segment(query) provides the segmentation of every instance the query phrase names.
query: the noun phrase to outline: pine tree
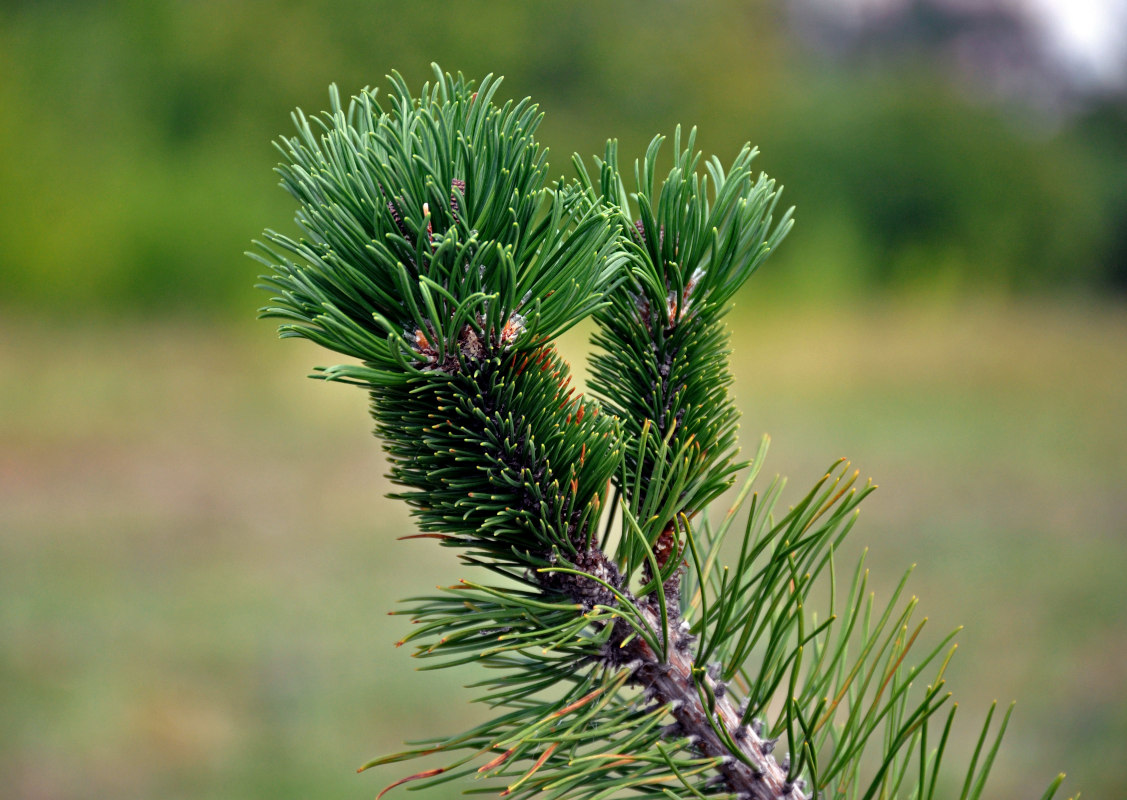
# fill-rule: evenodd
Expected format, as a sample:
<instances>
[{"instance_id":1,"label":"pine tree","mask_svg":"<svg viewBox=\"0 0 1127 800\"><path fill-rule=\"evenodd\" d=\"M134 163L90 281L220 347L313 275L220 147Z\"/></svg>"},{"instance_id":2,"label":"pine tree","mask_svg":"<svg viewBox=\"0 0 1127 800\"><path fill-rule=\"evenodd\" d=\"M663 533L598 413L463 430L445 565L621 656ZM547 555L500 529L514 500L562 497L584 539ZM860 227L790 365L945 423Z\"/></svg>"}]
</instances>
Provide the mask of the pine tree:
<instances>
[{"instance_id":1,"label":"pine tree","mask_svg":"<svg viewBox=\"0 0 1127 800\"><path fill-rule=\"evenodd\" d=\"M472 577L408 604L416 656L442 668L477 661L490 676L474 686L488 711L482 724L373 761L364 768L439 753L446 763L394 782L424 786L459 780L468 791L557 798L933 798L956 714L943 681L954 634L919 654L915 598L903 600L903 580L885 607L875 605L864 564L840 573L833 558L871 487L839 460L796 505L780 509L781 479L757 489L767 440L749 463L739 462L724 317L735 292L781 242L792 225L775 183L751 168L757 151L746 145L727 168L715 157L703 162L691 134L673 133L671 169L659 172L660 135L624 177L613 140L591 169L576 157L577 179L549 183L545 152L534 137L542 115L530 101L494 103L499 82L488 76L477 85L438 70L416 98L396 73L388 98L367 89L344 104L333 87L330 111L316 118L294 113L297 135L279 140L282 184L298 202L299 239L267 230L254 255L271 271L264 283L276 295L261 314L283 320L281 335L303 337L360 362L318 369L317 377L364 387L397 484L424 537L458 550ZM592 398L576 394L553 340L589 315L595 320ZM1010 716L1007 710L992 735L992 706L964 773L959 798L979 798ZM722 516L708 513L743 473L734 502Z\"/></svg>"}]
</instances>

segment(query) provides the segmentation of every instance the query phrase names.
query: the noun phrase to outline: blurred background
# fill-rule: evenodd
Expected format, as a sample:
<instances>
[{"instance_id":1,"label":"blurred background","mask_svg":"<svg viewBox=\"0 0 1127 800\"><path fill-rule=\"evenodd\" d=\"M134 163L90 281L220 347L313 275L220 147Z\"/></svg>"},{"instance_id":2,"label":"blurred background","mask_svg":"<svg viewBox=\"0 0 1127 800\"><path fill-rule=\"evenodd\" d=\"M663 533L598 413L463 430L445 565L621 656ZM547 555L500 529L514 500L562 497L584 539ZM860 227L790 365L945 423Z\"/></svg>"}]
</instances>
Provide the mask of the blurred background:
<instances>
[{"instance_id":1,"label":"blurred background","mask_svg":"<svg viewBox=\"0 0 1127 800\"><path fill-rule=\"evenodd\" d=\"M758 165L785 185L799 223L781 250L749 284L732 316L735 386L748 450L765 431L774 439L767 471L790 475L794 500L841 454L879 483L841 560L850 564L866 546L879 595L909 567L933 636L965 624L950 677L967 735L993 699L1019 701L989 796L1035 798L1059 770L1087 797L1127 797L1127 107L1127 4L1119 0L669 0L554 3L321 0L5 1L0 11L0 781L11 798L370 797L403 772L355 775L355 767L411 738L452 731L479 718L459 675L415 672L408 652L393 649L407 622L386 615L397 599L461 577L463 569L425 542L395 540L413 529L404 509L385 500L384 458L369 430L363 393L301 377L330 357L303 343L277 343L269 324L254 321L256 264L241 255L264 227L292 228L293 203L275 184L273 138L289 133L291 109L322 110L332 81L351 94L397 68L417 89L434 61L470 76L506 75L501 97L534 96L547 115L541 130L556 175L570 175L570 153L597 154L610 135L632 159L655 133L698 124L700 146L727 161L749 139L763 150ZM581 373L588 331L576 331L562 345Z\"/></svg>"}]
</instances>

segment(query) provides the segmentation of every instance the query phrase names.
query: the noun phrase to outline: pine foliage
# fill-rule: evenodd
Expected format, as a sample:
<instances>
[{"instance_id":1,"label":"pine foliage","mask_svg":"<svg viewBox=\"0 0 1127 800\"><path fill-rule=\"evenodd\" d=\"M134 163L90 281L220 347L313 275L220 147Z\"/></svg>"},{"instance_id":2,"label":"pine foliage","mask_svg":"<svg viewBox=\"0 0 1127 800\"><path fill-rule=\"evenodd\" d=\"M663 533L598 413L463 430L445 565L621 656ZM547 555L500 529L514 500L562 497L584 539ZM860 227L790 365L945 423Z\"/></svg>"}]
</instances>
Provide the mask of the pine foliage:
<instances>
[{"instance_id":1,"label":"pine foliage","mask_svg":"<svg viewBox=\"0 0 1127 800\"><path fill-rule=\"evenodd\" d=\"M750 464L739 462L723 317L735 292L779 244L792 224L774 182L750 169L756 151L746 146L728 167L695 151L695 133L673 135L673 166L659 172L660 136L635 165L629 191L612 141L591 173L579 158L574 182L548 184L545 153L534 138L541 116L531 101L494 103L499 82L487 76L478 86L437 69L417 98L395 74L389 98L366 89L344 106L334 88L324 116L293 115L298 135L280 140L282 185L298 200L299 239L268 230L254 256L270 270L263 283L275 296L262 315L282 319L281 335L307 338L359 362L321 368L317 377L364 386L402 498L410 505L424 537L458 549L473 577L407 602L411 643L425 670L476 662L488 675L472 688L488 711L481 725L373 761L367 767L435 755L442 764L395 781L421 787L453 781L467 792L554 798L933 798L955 786L939 776L955 716L942 676L953 651L950 635L920 654L915 598L903 599L903 582L886 604L876 604L863 564L841 575L833 558L871 488L839 461L796 505L780 508L781 479L759 486L766 440ZM552 339L592 314L597 323L591 399L576 394ZM1010 714L994 727L992 708L962 778L960 800L979 798ZM743 469L747 475L730 510L717 520L707 513Z\"/></svg>"}]
</instances>

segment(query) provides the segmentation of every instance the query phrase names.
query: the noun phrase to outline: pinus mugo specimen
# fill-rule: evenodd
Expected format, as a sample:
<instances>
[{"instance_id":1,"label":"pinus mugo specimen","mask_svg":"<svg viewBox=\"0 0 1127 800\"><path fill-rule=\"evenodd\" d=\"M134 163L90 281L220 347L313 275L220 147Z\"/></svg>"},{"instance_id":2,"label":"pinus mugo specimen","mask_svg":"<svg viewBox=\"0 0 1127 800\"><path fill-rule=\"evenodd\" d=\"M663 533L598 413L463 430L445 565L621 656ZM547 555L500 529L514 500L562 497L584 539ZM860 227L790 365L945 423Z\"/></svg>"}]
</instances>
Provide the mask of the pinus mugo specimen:
<instances>
[{"instance_id":1,"label":"pinus mugo specimen","mask_svg":"<svg viewBox=\"0 0 1127 800\"><path fill-rule=\"evenodd\" d=\"M735 292L781 242L792 225L773 180L751 171L756 151L745 146L729 166L694 151L694 134L673 136L671 168L658 172L659 136L627 176L621 173L613 140L591 169L575 158L576 180L549 185L545 152L534 138L541 115L530 101L494 103L498 82L488 77L475 85L438 71L416 98L396 74L388 98L367 89L345 105L333 88L330 111L316 118L295 112L297 136L280 139L282 184L298 202L299 240L268 230L255 255L271 272L264 281L275 296L262 315L281 319L281 336L304 337L360 362L319 369L318 377L366 388L392 473L426 538L459 550L470 577L409 605L416 656L446 667L477 660L490 677L475 685L488 712L479 726L372 762L368 767L438 753L444 764L401 779L416 787L444 783L519 798L929 798L961 784L960 798L979 798L1010 712L991 737L992 707L960 784L938 779L955 712L943 682L952 636L919 653L914 599L902 600L902 582L885 608L875 607L863 565L840 573L832 557L872 487L838 461L796 505L778 509L781 481L754 490L767 445L748 463L737 462L737 412L730 398L724 315ZM588 315L597 323L591 399L576 393L552 340ZM725 515L708 513L741 472L747 474ZM830 606L818 614L806 605L816 586Z\"/></svg>"}]
</instances>

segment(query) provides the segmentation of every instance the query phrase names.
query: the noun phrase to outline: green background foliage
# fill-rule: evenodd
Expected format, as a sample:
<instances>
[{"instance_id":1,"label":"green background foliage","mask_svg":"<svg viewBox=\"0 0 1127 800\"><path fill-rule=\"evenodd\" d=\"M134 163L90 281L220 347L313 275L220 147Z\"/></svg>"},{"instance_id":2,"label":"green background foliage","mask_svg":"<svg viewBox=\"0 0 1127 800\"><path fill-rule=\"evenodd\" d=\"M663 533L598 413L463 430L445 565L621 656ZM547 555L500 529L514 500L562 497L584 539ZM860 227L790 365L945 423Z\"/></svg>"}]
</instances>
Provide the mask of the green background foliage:
<instances>
[{"instance_id":1,"label":"green background foliage","mask_svg":"<svg viewBox=\"0 0 1127 800\"><path fill-rule=\"evenodd\" d=\"M1120 797L1127 788L1120 752L1127 735L1126 527L1127 312L1109 289L1123 286L1123 104L1047 124L957 89L923 59L910 69L842 68L793 40L780 7L760 2L483 3L233 2L9 3L0 8L0 574L0 778L14 797L368 797L397 774L354 776L353 768L409 738L470 725L474 713L454 681L437 685L391 644L405 633L393 600L461 577L447 553L394 537L414 532L405 509L383 500L386 465L366 421L363 393L300 380L321 357L311 346L274 343L268 325L252 322L256 265L239 255L264 227L292 217L293 203L277 188L271 139L289 131L289 110L327 108L330 81L347 95L397 69L417 88L434 60L470 76L505 74L502 95L540 102L553 175L570 173L569 153L596 154L615 135L625 161L677 123L700 125L700 146L729 160L747 139L763 150L756 165L781 181L800 221L778 255L741 295L732 319L735 385L745 453L765 430L775 440L766 470L792 475L796 496L837 455L846 454L879 484L856 531L885 592L908 563L920 562L911 584L937 631L966 623L950 681L972 718L993 699L1020 701L992 782L993 796L1036 796L1057 769L1070 772L1069 787L1094 797ZM581 375L588 328L569 334L567 354Z\"/></svg>"},{"instance_id":2,"label":"green background foliage","mask_svg":"<svg viewBox=\"0 0 1127 800\"><path fill-rule=\"evenodd\" d=\"M701 126L700 146L727 159L748 139L764 152L758 167L781 178L807 227L782 256L777 278L831 294L873 286L1031 288L1101 286L1124 280L1123 254L1115 251L1124 215L1121 147L1088 134L1102 124L1123 133L1123 115L1112 102L1101 118L1076 117L1055 128L1036 124L951 87L923 58L892 70L852 69L826 62L785 34L783 9L761 2L474 3L400 2L123 2L19 3L0 8L0 182L6 212L0 219L0 277L5 302L64 312L174 310L191 314L239 313L250 301L244 272L229 261L267 220L289 218L289 205L269 177L277 156L267 143L285 129L292 106L315 111L327 106L326 85L336 81L347 96L397 68L413 87L427 78L432 59L471 76L505 74L505 91L518 98L531 95L549 112L540 137L552 149L555 175L569 170L570 152L599 153L607 136L620 138L623 155L639 153L653 134L683 123Z\"/></svg>"}]
</instances>

